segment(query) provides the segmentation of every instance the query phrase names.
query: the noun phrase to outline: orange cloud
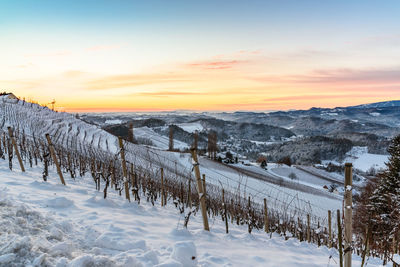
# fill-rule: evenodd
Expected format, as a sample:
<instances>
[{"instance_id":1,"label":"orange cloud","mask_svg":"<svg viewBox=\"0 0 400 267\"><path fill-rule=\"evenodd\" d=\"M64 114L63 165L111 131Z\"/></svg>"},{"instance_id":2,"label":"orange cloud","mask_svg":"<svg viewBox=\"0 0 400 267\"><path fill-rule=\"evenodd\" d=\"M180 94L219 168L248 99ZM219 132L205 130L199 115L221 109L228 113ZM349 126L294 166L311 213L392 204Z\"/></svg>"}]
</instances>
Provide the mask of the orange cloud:
<instances>
[{"instance_id":1,"label":"orange cloud","mask_svg":"<svg viewBox=\"0 0 400 267\"><path fill-rule=\"evenodd\" d=\"M321 100L332 99L357 98L361 97L366 98L364 97L372 98L376 98L381 96L382 95L378 93L365 95L365 94L360 93L358 94L341 94L333 95L335 94L327 95L300 95L288 96L269 98L263 100L266 102L282 102L286 101L287 102L305 100L311 101L312 100Z\"/></svg>"},{"instance_id":2,"label":"orange cloud","mask_svg":"<svg viewBox=\"0 0 400 267\"><path fill-rule=\"evenodd\" d=\"M73 78L81 76L87 73L85 72L84 72L77 70L69 70L71 71L67 71L63 73L64 76L68 78Z\"/></svg>"},{"instance_id":3,"label":"orange cloud","mask_svg":"<svg viewBox=\"0 0 400 267\"><path fill-rule=\"evenodd\" d=\"M182 96L201 95L209 95L209 93L205 92L192 92L174 91L157 91L155 92L144 92L135 94L133 95L148 96L156 96L160 97L171 96Z\"/></svg>"},{"instance_id":4,"label":"orange cloud","mask_svg":"<svg viewBox=\"0 0 400 267\"><path fill-rule=\"evenodd\" d=\"M119 88L128 87L133 87L143 85L163 83L186 82L191 80L190 78L182 75L172 74L129 74L125 75L119 75L107 76L103 78L97 79L92 80L86 83L87 89L92 90L102 90Z\"/></svg>"},{"instance_id":5,"label":"orange cloud","mask_svg":"<svg viewBox=\"0 0 400 267\"><path fill-rule=\"evenodd\" d=\"M260 82L274 82L312 84L352 84L356 83L390 84L400 84L400 68L395 68L393 69L378 69L364 70L344 69L322 70L316 70L308 74L300 75L293 75L271 76L273 75L250 78Z\"/></svg>"},{"instance_id":6,"label":"orange cloud","mask_svg":"<svg viewBox=\"0 0 400 267\"><path fill-rule=\"evenodd\" d=\"M186 64L186 66L193 67L198 67L204 69L229 69L234 67L235 66L247 62L243 60L220 60L218 61L205 61L192 63Z\"/></svg>"}]
</instances>

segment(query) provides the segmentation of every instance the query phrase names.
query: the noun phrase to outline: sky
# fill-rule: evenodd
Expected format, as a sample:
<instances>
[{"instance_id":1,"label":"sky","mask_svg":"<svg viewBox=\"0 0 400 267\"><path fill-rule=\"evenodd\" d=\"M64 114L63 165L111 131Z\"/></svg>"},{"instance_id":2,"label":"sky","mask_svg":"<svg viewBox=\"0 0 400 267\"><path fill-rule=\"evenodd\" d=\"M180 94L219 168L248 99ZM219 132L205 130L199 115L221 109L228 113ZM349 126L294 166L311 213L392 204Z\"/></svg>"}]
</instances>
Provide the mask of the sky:
<instances>
[{"instance_id":1,"label":"sky","mask_svg":"<svg viewBox=\"0 0 400 267\"><path fill-rule=\"evenodd\" d=\"M57 109L75 112L190 110L201 111L228 111L245 110L256 111L302 109L314 107L334 107L400 99L400 1L312 1L308 0L296 1L234 1L208 0L198 1L154 1L112 0L104 1L58 0L0 0L0 91L12 92L19 97L45 104L55 101Z\"/></svg>"}]
</instances>

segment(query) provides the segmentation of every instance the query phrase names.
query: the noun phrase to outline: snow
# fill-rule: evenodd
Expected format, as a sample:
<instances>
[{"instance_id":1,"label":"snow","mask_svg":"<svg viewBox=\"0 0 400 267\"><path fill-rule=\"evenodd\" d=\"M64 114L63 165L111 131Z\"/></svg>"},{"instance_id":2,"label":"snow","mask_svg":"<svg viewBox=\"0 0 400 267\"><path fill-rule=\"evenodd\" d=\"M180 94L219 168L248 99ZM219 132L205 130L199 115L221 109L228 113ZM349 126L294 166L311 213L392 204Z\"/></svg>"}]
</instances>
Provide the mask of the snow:
<instances>
[{"instance_id":1,"label":"snow","mask_svg":"<svg viewBox=\"0 0 400 267\"><path fill-rule=\"evenodd\" d=\"M107 120L103 123L108 124L120 124L123 122L121 120L117 119L113 119L111 120Z\"/></svg>"},{"instance_id":2,"label":"snow","mask_svg":"<svg viewBox=\"0 0 400 267\"><path fill-rule=\"evenodd\" d=\"M368 114L371 114L369 115L376 117L382 115L378 112L373 112Z\"/></svg>"},{"instance_id":3,"label":"snow","mask_svg":"<svg viewBox=\"0 0 400 267\"><path fill-rule=\"evenodd\" d=\"M325 185L329 186L332 182L327 181L298 169L294 166L279 165L277 164L273 167L271 166L268 170L270 173L280 177L310 186L315 188L322 189L324 185ZM289 177L292 173L296 175L296 179L290 179Z\"/></svg>"},{"instance_id":4,"label":"snow","mask_svg":"<svg viewBox=\"0 0 400 267\"><path fill-rule=\"evenodd\" d=\"M91 177L73 179L66 177L67 186L60 185L55 170L51 169L48 181L44 182L41 177L41 168L35 167L22 173L16 169L12 172L8 169L8 163L0 158L0 266L53 266L66 267L105 266L289 266L338 266L338 255L336 250L292 239L286 240L276 234L269 235L255 229L250 236L245 226L230 225L230 234L225 234L224 223L219 219L210 218L210 232L202 231L202 222L200 214L191 217L187 229L183 227L183 215L170 203L164 208L157 201L154 207L145 201L138 204L128 202L116 192L110 190L107 199L103 199L101 191L96 191ZM378 266L381 262L376 259L369 259L368 266ZM354 266L360 265L360 258L354 255Z\"/></svg>"},{"instance_id":5,"label":"snow","mask_svg":"<svg viewBox=\"0 0 400 267\"><path fill-rule=\"evenodd\" d=\"M327 164L331 163L337 165L341 165L345 163L352 163L353 168L366 172L372 168L376 169L377 171L382 170L386 168L386 163L389 159L389 155L385 155L375 154L368 153L368 147L363 147L355 146L346 154L346 158L341 162L334 161L330 160L323 160L321 164Z\"/></svg>"},{"instance_id":6,"label":"snow","mask_svg":"<svg viewBox=\"0 0 400 267\"><path fill-rule=\"evenodd\" d=\"M388 161L389 155L381 155L368 153L368 148L366 147L360 147L354 146L351 151L347 153L347 156L344 162L348 162L353 164L353 167L360 170L365 172L367 171L372 167L376 169L377 170L386 168L386 167L385 163Z\"/></svg>"},{"instance_id":7,"label":"snow","mask_svg":"<svg viewBox=\"0 0 400 267\"><path fill-rule=\"evenodd\" d=\"M54 112L38 105L20 101L6 100L0 106L0 118L3 122L3 131L9 125L14 127L17 125L20 131L24 131L32 141L33 135L43 138L45 133L50 133L53 143L77 150L85 153L89 146L103 151L111 157L118 157L119 148L117 142L117 138L98 127L94 125L88 124L72 115L67 113ZM294 188L290 189L252 177L226 167L221 164L200 157L201 172L206 175L207 182L217 187L223 187L226 192L238 193L243 197L251 196L254 201L263 204L263 198L267 198L272 209L283 210L289 213L310 213L314 218L319 217L322 225L326 224L326 215L328 210L334 210L340 208L341 200L325 195L316 196L311 192L303 192ZM187 179L193 179L192 166L190 162L190 153L175 153L162 151L168 148L168 138L157 134L151 129L144 127L134 129L134 136L139 137L144 137L152 139L156 147L147 147L124 142L125 154L127 161L135 166L140 166L156 173L160 168L164 168L165 174L175 176L177 172L182 178L182 183L187 183ZM174 148L183 148L189 145L175 141Z\"/></svg>"},{"instance_id":8,"label":"snow","mask_svg":"<svg viewBox=\"0 0 400 267\"><path fill-rule=\"evenodd\" d=\"M157 133L152 129L146 126L147 127L134 128L134 134L135 138L145 138L150 139L155 147L167 150L169 147L169 137L165 136L163 136ZM184 149L190 147L189 145L181 141L174 139L174 148L177 149Z\"/></svg>"},{"instance_id":9,"label":"snow","mask_svg":"<svg viewBox=\"0 0 400 267\"><path fill-rule=\"evenodd\" d=\"M245 226L230 225L230 234L226 236L223 222L217 218L210 220L211 232L203 232L200 216L191 217L188 230L182 226L184 216L173 207L160 208L158 202L154 207L148 203L128 203L110 188L107 199L103 199L103 193L95 190L92 177L70 179L65 174L67 186L60 185L56 173L52 169L47 183L42 181L42 167L28 169L26 173L10 172L7 163L0 159L0 263L9 266L172 266L187 266L189 262L201 266L300 266L311 262L317 266L326 265L331 255L337 258L336 251L320 248L291 239L287 241L276 235L269 236L262 232L255 231L249 235ZM3 131L9 125L25 132L30 139L33 133L37 137L49 132L54 143L82 151L82 145L89 145L116 156L119 150L116 137L67 113L57 113L34 104L5 100L0 106ZM265 197L272 209L282 210L282 204L287 212L300 209L320 218L322 226L326 218L327 211L341 208L341 199L286 188L244 175L222 164L200 157L200 172L206 175L206 183L223 187L227 191L238 193L242 196L251 196L254 201L261 203ZM187 179L192 179L192 165L190 154L168 152L124 142L127 161L135 166L156 170L163 166L166 175L177 172ZM153 139L161 149L167 148L169 138L164 138L148 128L135 128L134 135ZM255 166L248 166L260 172L265 171ZM176 142L175 147L187 145Z\"/></svg>"},{"instance_id":10,"label":"snow","mask_svg":"<svg viewBox=\"0 0 400 267\"><path fill-rule=\"evenodd\" d=\"M193 133L197 131L200 132L204 130L204 127L198 122L193 122L191 123L185 123L177 124L177 126L181 128L185 131L191 133Z\"/></svg>"}]
</instances>

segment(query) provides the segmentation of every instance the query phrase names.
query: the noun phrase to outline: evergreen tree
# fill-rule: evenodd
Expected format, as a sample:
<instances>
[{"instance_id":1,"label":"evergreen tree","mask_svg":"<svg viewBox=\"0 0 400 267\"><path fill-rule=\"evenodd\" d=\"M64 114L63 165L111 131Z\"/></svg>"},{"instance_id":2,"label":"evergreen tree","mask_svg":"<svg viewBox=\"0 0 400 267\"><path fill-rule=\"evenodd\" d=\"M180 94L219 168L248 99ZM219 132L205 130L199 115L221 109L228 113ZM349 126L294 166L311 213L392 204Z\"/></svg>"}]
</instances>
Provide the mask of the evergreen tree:
<instances>
[{"instance_id":1,"label":"evergreen tree","mask_svg":"<svg viewBox=\"0 0 400 267\"><path fill-rule=\"evenodd\" d=\"M376 244L385 255L385 261L389 258L394 239L398 239L398 235L400 227L400 135L393 139L388 151L390 155L386 170L378 175L379 181L376 188L372 193L369 199L369 204L367 205L371 217L370 224L373 239Z\"/></svg>"}]
</instances>

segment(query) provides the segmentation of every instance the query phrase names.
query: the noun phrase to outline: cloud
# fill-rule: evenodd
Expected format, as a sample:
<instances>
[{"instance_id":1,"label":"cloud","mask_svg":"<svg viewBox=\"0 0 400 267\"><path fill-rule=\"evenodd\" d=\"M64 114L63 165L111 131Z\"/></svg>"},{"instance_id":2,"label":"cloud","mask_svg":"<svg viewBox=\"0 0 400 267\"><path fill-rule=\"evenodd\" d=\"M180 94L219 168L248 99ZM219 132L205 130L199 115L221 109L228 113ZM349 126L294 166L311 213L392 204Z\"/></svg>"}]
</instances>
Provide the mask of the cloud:
<instances>
[{"instance_id":1,"label":"cloud","mask_svg":"<svg viewBox=\"0 0 400 267\"><path fill-rule=\"evenodd\" d=\"M154 92L143 92L134 94L132 95L149 96L163 97L170 96L181 96L200 95L209 95L209 93L205 92L191 92L173 91L158 91Z\"/></svg>"},{"instance_id":2,"label":"cloud","mask_svg":"<svg viewBox=\"0 0 400 267\"><path fill-rule=\"evenodd\" d=\"M30 62L31 63L16 65L15 67L17 68L24 69L36 66L36 65Z\"/></svg>"},{"instance_id":3,"label":"cloud","mask_svg":"<svg viewBox=\"0 0 400 267\"><path fill-rule=\"evenodd\" d=\"M40 54L30 54L24 56L26 57L54 57L67 56L72 54L72 52L68 50L60 50L62 51L57 51L48 53Z\"/></svg>"},{"instance_id":4,"label":"cloud","mask_svg":"<svg viewBox=\"0 0 400 267\"><path fill-rule=\"evenodd\" d=\"M272 76L273 75L254 77L251 79L261 82L268 82L300 84L317 84L336 85L341 84L345 85L360 84L373 85L392 84L400 84L400 66L399 68L385 69L370 69L366 70L344 69L316 70L307 74L301 75L288 75L278 76L280 75Z\"/></svg>"},{"instance_id":5,"label":"cloud","mask_svg":"<svg viewBox=\"0 0 400 267\"><path fill-rule=\"evenodd\" d=\"M358 82L362 82L385 83L400 83L400 68L396 68L394 69L382 69L360 70L347 69L325 70L316 70L313 74L303 77L299 77L299 81L309 83L334 83L351 82L349 83Z\"/></svg>"},{"instance_id":6,"label":"cloud","mask_svg":"<svg viewBox=\"0 0 400 267\"><path fill-rule=\"evenodd\" d=\"M203 61L190 63L186 64L186 66L191 67L206 69L214 69L218 70L223 69L229 69L240 64L247 62L248 61L242 60L210 60L208 61Z\"/></svg>"},{"instance_id":7,"label":"cloud","mask_svg":"<svg viewBox=\"0 0 400 267\"><path fill-rule=\"evenodd\" d=\"M118 49L122 46L119 45L96 45L98 46L94 46L86 48L85 50L91 52L102 51L106 51Z\"/></svg>"},{"instance_id":8,"label":"cloud","mask_svg":"<svg viewBox=\"0 0 400 267\"><path fill-rule=\"evenodd\" d=\"M374 98L381 96L382 95L378 92L374 94L370 94L366 95L361 93L355 94L338 94L316 95L300 95L286 96L270 98L264 99L265 102L290 102L306 100L323 100L351 98L367 97Z\"/></svg>"},{"instance_id":9,"label":"cloud","mask_svg":"<svg viewBox=\"0 0 400 267\"><path fill-rule=\"evenodd\" d=\"M257 55L261 54L261 50L259 49L257 50L242 50L238 51L238 53L236 54L243 55Z\"/></svg>"},{"instance_id":10,"label":"cloud","mask_svg":"<svg viewBox=\"0 0 400 267\"><path fill-rule=\"evenodd\" d=\"M376 46L377 45L396 45L396 46L400 44L400 34L382 34L380 35L372 35L347 43L361 46L368 45Z\"/></svg>"},{"instance_id":11,"label":"cloud","mask_svg":"<svg viewBox=\"0 0 400 267\"><path fill-rule=\"evenodd\" d=\"M65 72L64 71L63 75L68 78L74 78L82 76L86 74L87 74L87 72L83 72L78 70L70 70Z\"/></svg>"},{"instance_id":12,"label":"cloud","mask_svg":"<svg viewBox=\"0 0 400 267\"><path fill-rule=\"evenodd\" d=\"M92 80L86 83L87 89L92 90L102 90L119 88L128 87L134 87L144 85L164 83L185 82L192 80L185 75L171 74L128 74L126 75L114 75Z\"/></svg>"}]
</instances>

